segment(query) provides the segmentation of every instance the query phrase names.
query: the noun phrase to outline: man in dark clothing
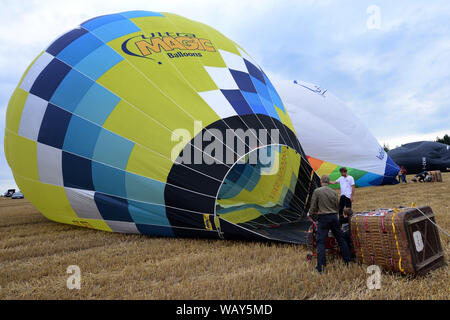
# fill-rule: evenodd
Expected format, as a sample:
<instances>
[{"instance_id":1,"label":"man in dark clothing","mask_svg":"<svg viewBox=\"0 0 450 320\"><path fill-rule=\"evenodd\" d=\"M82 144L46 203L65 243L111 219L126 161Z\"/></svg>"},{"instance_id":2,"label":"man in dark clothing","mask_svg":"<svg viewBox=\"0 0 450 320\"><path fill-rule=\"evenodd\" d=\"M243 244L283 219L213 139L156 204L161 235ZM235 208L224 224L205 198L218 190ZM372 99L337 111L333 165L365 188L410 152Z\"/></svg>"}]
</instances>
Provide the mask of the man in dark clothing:
<instances>
[{"instance_id":1,"label":"man in dark clothing","mask_svg":"<svg viewBox=\"0 0 450 320\"><path fill-rule=\"evenodd\" d=\"M336 192L329 187L330 179L328 175L323 175L321 179L321 187L314 190L311 200L311 207L310 212L313 214L318 214L318 227L316 240L318 256L318 263L316 268L319 272L323 272L323 267L326 266L326 238L327 240L329 230L331 230L338 243L342 257L347 264L351 259L349 249L339 224L338 215L339 206Z\"/></svg>"},{"instance_id":2,"label":"man in dark clothing","mask_svg":"<svg viewBox=\"0 0 450 320\"><path fill-rule=\"evenodd\" d=\"M421 172L414 177L413 181L416 182L417 182L417 177L419 182L425 182L427 177L429 176L429 175L428 171L425 171Z\"/></svg>"}]
</instances>

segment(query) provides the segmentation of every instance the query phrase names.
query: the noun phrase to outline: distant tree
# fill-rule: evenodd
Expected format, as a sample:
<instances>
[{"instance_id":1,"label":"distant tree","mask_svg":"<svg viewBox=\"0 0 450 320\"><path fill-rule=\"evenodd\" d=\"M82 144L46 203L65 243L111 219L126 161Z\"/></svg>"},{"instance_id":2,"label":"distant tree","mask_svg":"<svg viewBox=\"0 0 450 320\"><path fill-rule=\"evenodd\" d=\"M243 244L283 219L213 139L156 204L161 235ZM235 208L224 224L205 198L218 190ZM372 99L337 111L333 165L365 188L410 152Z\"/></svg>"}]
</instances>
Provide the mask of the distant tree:
<instances>
[{"instance_id":1,"label":"distant tree","mask_svg":"<svg viewBox=\"0 0 450 320\"><path fill-rule=\"evenodd\" d=\"M384 150L387 154L390 150L389 145L385 143L384 142L383 147Z\"/></svg>"},{"instance_id":2,"label":"distant tree","mask_svg":"<svg viewBox=\"0 0 450 320\"><path fill-rule=\"evenodd\" d=\"M450 145L450 136L447 134L446 134L442 137L444 138L441 138L437 137L436 142L442 143L445 144Z\"/></svg>"}]
</instances>

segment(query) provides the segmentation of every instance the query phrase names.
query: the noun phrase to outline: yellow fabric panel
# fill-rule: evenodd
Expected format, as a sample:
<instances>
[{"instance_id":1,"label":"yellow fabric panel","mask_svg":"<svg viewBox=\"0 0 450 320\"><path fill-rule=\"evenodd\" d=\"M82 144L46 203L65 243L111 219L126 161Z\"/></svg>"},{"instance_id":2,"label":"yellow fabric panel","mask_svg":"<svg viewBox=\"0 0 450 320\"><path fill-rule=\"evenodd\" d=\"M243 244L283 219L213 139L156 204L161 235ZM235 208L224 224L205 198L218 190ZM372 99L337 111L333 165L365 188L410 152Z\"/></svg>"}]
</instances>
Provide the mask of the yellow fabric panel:
<instances>
[{"instance_id":1,"label":"yellow fabric panel","mask_svg":"<svg viewBox=\"0 0 450 320\"><path fill-rule=\"evenodd\" d=\"M143 147L139 145L135 145L132 151L128 160L126 171L133 173L156 180L163 182L166 182L168 174L170 171L173 164L170 160L166 159Z\"/></svg>"},{"instance_id":2,"label":"yellow fabric panel","mask_svg":"<svg viewBox=\"0 0 450 320\"><path fill-rule=\"evenodd\" d=\"M280 165L278 174L278 178L271 193L270 192L270 197L274 202L278 203L282 194L284 187L288 188L291 186L292 174L298 177L298 172L300 161L300 156L292 149L286 147L282 147L282 151L280 155Z\"/></svg>"},{"instance_id":3,"label":"yellow fabric panel","mask_svg":"<svg viewBox=\"0 0 450 320\"><path fill-rule=\"evenodd\" d=\"M288 114L286 114L279 108L275 105L274 105L278 115L279 116L282 123L284 124L295 133L295 129Z\"/></svg>"},{"instance_id":4,"label":"yellow fabric panel","mask_svg":"<svg viewBox=\"0 0 450 320\"><path fill-rule=\"evenodd\" d=\"M254 208L248 208L240 210L239 210L219 215L220 217L221 218L227 221L235 224L242 223L253 220L261 216L260 212Z\"/></svg>"},{"instance_id":5,"label":"yellow fabric panel","mask_svg":"<svg viewBox=\"0 0 450 320\"><path fill-rule=\"evenodd\" d=\"M10 166L14 174L28 177L32 179L39 180L38 174L37 159L37 142L22 137L17 134L12 132L7 129L5 132L5 139L6 143L5 146L8 163Z\"/></svg>"},{"instance_id":6,"label":"yellow fabric panel","mask_svg":"<svg viewBox=\"0 0 450 320\"><path fill-rule=\"evenodd\" d=\"M28 96L28 92L27 92L19 87L17 87L13 93L8 104L6 115L6 128L18 134L19 129L20 121L24 105Z\"/></svg>"},{"instance_id":7,"label":"yellow fabric panel","mask_svg":"<svg viewBox=\"0 0 450 320\"><path fill-rule=\"evenodd\" d=\"M15 175L16 182L27 199L48 219L57 222L75 225L79 226L83 226L82 221L88 222L84 226L106 231L112 231L103 220L85 219L80 219L73 210L67 198L64 187L43 183L17 175Z\"/></svg>"},{"instance_id":8,"label":"yellow fabric panel","mask_svg":"<svg viewBox=\"0 0 450 320\"><path fill-rule=\"evenodd\" d=\"M104 220L77 218L78 219L73 219L70 224L83 227L95 229L104 231L113 232L112 229L108 226Z\"/></svg>"},{"instance_id":9,"label":"yellow fabric panel","mask_svg":"<svg viewBox=\"0 0 450 320\"><path fill-rule=\"evenodd\" d=\"M320 177L325 174L328 175L336 169L338 165L333 164L328 162L323 162L319 169L316 172L319 177Z\"/></svg>"},{"instance_id":10,"label":"yellow fabric panel","mask_svg":"<svg viewBox=\"0 0 450 320\"><path fill-rule=\"evenodd\" d=\"M125 138L142 145L163 155L170 160L172 148L180 142L176 141L171 141L172 133L138 111L130 105L122 100L118 104L105 122L103 127ZM184 128L181 123L177 123L181 128L188 130L193 138L193 122ZM135 162L136 157L143 154L143 150L134 149L131 156ZM136 164L134 161L129 167L136 170ZM178 122L179 118L172 116L174 124ZM170 167L169 162L162 167Z\"/></svg>"},{"instance_id":11,"label":"yellow fabric panel","mask_svg":"<svg viewBox=\"0 0 450 320\"><path fill-rule=\"evenodd\" d=\"M187 80L174 66L169 60L177 60L168 58L163 50L159 53L155 53L150 56L157 61L128 55L122 51L122 43L132 36L128 35L109 42L108 45L118 52L126 59L111 69L97 81L156 119L161 121L171 128L180 128L171 126L170 119L176 118L186 126L196 120L202 121L204 126L221 119L198 94L194 84L203 72L203 79L209 79L207 73L201 67L194 75L192 67L190 70L192 74L191 81ZM197 57L182 57L176 65L189 65L192 61L196 61ZM210 79L208 90L212 90L217 88ZM162 64L155 62L160 60Z\"/></svg>"},{"instance_id":12,"label":"yellow fabric panel","mask_svg":"<svg viewBox=\"0 0 450 320\"><path fill-rule=\"evenodd\" d=\"M159 65L146 59L128 56L128 59L142 70L151 69L155 72L163 72L167 79L171 81L175 79L192 87L198 92L218 89L216 85L204 68L204 65L210 65L226 67L220 56L218 49L213 52L198 49L192 50L183 50L175 47L170 50L162 50L158 53L153 52L149 57L161 61L163 65ZM194 33L197 39L205 39L206 35L200 31L195 33L191 30L199 30L198 25L191 23L186 19L179 19L169 20L166 18L162 20L155 20L156 24L148 19L136 18L131 19L142 31L149 39L153 36L158 37L160 34L155 31L170 29L180 33ZM178 57L170 58L169 53L173 55L180 51L187 53L194 53L202 55L200 57ZM182 39L187 37L183 35L178 36L174 33L172 37L182 45L183 43ZM163 90L176 90L174 83L170 84ZM115 40L108 44L115 46ZM170 66L173 68L164 68L164 65ZM204 102L199 103L204 104Z\"/></svg>"},{"instance_id":13,"label":"yellow fabric panel","mask_svg":"<svg viewBox=\"0 0 450 320\"><path fill-rule=\"evenodd\" d=\"M199 23L189 19L173 14L167 14L167 18L171 24L175 26L180 32L193 33L200 38L204 38L211 39L210 35L206 29L202 27L203 25ZM226 67L226 65L218 51L214 52L201 51L197 50L193 52L198 52L202 53L202 58L197 58L198 62L205 66L222 67ZM199 91L214 90L212 89L206 88L203 90L197 90ZM215 46L216 50L223 49L220 47ZM206 80L201 79L201 83ZM231 52L237 52L235 50ZM197 72L197 69L194 70Z\"/></svg>"}]
</instances>

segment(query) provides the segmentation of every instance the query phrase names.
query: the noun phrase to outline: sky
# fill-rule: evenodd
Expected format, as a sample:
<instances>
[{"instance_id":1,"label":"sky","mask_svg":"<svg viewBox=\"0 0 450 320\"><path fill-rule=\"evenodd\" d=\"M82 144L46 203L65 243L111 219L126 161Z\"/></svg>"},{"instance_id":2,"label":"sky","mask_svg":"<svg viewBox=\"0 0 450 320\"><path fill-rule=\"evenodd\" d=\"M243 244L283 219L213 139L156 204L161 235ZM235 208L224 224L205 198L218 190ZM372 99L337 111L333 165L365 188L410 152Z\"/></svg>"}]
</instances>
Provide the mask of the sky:
<instances>
[{"instance_id":1,"label":"sky","mask_svg":"<svg viewBox=\"0 0 450 320\"><path fill-rule=\"evenodd\" d=\"M434 140L450 131L450 1L349 1L229 0L225 1L207 0L174 1L130 0L37 0L0 0L0 142L0 192L16 186L4 156L3 145L5 126L6 108L10 97L24 72L33 59L60 35L93 17L105 14L133 10L144 10L175 13L210 25L238 43L255 59L272 80L296 79L319 85L328 90L341 99L369 129L379 142L393 148L404 143L422 140Z\"/></svg>"}]
</instances>

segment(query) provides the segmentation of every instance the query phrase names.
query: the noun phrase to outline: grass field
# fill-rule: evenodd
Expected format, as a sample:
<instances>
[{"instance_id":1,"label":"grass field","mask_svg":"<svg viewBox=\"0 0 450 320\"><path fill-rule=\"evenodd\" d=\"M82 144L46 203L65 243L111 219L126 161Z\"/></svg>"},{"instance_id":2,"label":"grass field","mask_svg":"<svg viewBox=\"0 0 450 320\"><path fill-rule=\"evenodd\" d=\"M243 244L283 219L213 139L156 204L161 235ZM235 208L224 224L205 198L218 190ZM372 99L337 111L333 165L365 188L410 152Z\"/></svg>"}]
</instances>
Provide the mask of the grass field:
<instances>
[{"instance_id":1,"label":"grass field","mask_svg":"<svg viewBox=\"0 0 450 320\"><path fill-rule=\"evenodd\" d=\"M14 200L1 198L0 206L0 299L390 299L450 299L450 268L446 266L432 272L425 277L412 278L386 272L382 273L381 290L368 290L366 284L367 279L366 266L354 263L347 267L338 259L330 259L326 272L320 275L314 271L315 262L308 262L305 255L310 252L305 246L231 241L160 238L135 235L116 234L55 223L46 219L26 200ZM357 189L353 211L409 205L414 201L417 206L428 205L433 209L438 224L446 230L450 230L450 173L445 173L443 183L415 183ZM81 290L69 290L65 284L69 276L66 272L68 265L78 265L81 271ZM446 259L450 256L449 237L440 233Z\"/></svg>"}]
</instances>

